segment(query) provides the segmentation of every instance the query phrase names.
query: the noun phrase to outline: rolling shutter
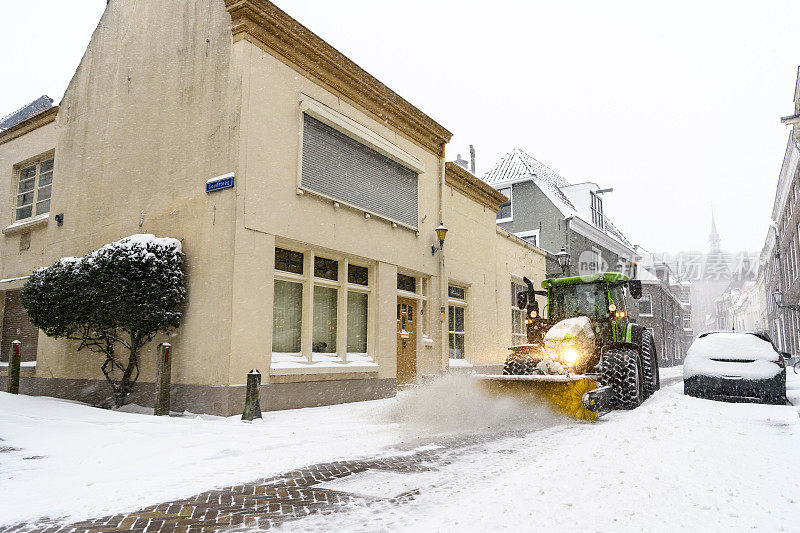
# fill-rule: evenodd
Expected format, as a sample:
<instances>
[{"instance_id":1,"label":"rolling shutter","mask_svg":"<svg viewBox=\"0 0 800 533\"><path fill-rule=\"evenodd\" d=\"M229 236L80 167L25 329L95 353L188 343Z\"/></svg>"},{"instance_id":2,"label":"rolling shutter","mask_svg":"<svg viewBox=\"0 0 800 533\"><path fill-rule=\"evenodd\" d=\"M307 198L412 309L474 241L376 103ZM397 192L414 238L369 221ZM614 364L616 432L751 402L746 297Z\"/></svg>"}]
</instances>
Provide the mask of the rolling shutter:
<instances>
[{"instance_id":1,"label":"rolling shutter","mask_svg":"<svg viewBox=\"0 0 800 533\"><path fill-rule=\"evenodd\" d=\"M304 115L301 187L416 229L418 225L418 173L368 147L309 115Z\"/></svg>"}]
</instances>

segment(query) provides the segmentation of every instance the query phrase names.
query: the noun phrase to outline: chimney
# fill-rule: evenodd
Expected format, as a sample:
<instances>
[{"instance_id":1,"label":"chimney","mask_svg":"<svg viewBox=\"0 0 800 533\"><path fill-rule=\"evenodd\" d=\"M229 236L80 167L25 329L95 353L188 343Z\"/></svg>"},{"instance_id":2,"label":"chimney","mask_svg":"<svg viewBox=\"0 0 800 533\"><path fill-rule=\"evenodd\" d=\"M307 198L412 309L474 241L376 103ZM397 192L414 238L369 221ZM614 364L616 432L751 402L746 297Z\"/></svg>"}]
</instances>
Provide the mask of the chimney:
<instances>
[{"instance_id":1,"label":"chimney","mask_svg":"<svg viewBox=\"0 0 800 533\"><path fill-rule=\"evenodd\" d=\"M454 162L458 165L465 169L469 170L468 166L468 162L466 160L462 159L461 154L457 154L457 158Z\"/></svg>"},{"instance_id":2,"label":"chimney","mask_svg":"<svg viewBox=\"0 0 800 533\"><path fill-rule=\"evenodd\" d=\"M471 143L469 146L470 154L470 172L474 175L476 171L475 151L474 147Z\"/></svg>"}]
</instances>

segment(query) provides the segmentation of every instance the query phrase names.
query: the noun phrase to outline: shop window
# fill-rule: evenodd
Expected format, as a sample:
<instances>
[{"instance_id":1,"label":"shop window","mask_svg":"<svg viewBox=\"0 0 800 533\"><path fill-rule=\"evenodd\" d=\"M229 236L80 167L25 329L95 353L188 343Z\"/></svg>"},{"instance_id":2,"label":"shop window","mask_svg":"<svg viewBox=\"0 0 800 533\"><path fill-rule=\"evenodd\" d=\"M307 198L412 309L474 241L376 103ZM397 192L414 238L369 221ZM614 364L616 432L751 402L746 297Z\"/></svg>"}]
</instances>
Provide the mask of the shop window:
<instances>
[{"instance_id":1,"label":"shop window","mask_svg":"<svg viewBox=\"0 0 800 533\"><path fill-rule=\"evenodd\" d=\"M323 286L314 286L313 313L313 321L312 352L320 353L333 354L337 352L336 346L337 336L337 303L338 293L337 289Z\"/></svg>"},{"instance_id":2,"label":"shop window","mask_svg":"<svg viewBox=\"0 0 800 533\"><path fill-rule=\"evenodd\" d=\"M372 293L368 266L349 264L348 258L325 255L316 256L313 251L299 252L276 247L273 322L273 362L290 361L309 363L315 361L368 361L369 303ZM309 306L310 311L310 320L304 321L303 312L305 306ZM303 269L304 259L314 268ZM347 324L341 331L338 324Z\"/></svg>"},{"instance_id":3,"label":"shop window","mask_svg":"<svg viewBox=\"0 0 800 533\"><path fill-rule=\"evenodd\" d=\"M273 352L295 354L300 355L301 349L301 335L303 288L303 284L276 279L274 283L273 339Z\"/></svg>"},{"instance_id":4,"label":"shop window","mask_svg":"<svg viewBox=\"0 0 800 533\"><path fill-rule=\"evenodd\" d=\"M367 331L368 309L368 293L349 291L348 294L347 351L350 354L367 354Z\"/></svg>"}]
</instances>

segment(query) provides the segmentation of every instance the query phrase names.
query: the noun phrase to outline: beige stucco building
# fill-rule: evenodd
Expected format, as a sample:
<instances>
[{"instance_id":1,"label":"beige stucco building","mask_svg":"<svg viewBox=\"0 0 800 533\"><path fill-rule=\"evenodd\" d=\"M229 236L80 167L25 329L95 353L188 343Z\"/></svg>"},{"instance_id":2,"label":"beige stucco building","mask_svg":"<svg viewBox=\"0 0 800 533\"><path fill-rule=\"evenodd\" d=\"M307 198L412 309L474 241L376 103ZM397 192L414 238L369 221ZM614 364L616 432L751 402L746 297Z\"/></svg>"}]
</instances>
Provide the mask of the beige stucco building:
<instances>
[{"instance_id":1,"label":"beige stucco building","mask_svg":"<svg viewBox=\"0 0 800 533\"><path fill-rule=\"evenodd\" d=\"M22 392L68 397L97 402L111 394L99 369L101 357L21 325L19 290L30 272L65 256L80 255L131 234L150 233L182 240L189 295L182 324L172 337L173 408L224 414L241 412L247 371L256 368L262 372L262 409L269 410L390 396L400 386L454 367L500 365L510 344L524 340L521 312L512 308L513 288L525 274L538 283L544 275L544 252L495 226L497 208L505 198L460 167L444 161L444 147L451 133L266 0L110 1L60 105L0 132L0 188L8 194L0 209L4 229L0 249L0 289L4 295L3 345L21 335L30 365L23 374ZM143 353L142 374L132 400L146 404L152 399L157 340ZM207 182L233 174L234 186L206 193ZM432 251L441 221L449 230L443 250Z\"/></svg>"}]
</instances>

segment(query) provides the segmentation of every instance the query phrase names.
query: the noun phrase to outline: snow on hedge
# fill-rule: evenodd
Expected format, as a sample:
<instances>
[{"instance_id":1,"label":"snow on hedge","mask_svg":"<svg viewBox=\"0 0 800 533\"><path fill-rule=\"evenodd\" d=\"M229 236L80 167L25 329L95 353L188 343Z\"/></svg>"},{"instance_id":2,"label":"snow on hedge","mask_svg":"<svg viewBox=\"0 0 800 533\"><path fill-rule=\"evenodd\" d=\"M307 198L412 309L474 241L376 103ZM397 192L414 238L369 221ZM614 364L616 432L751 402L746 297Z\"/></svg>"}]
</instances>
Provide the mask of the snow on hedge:
<instances>
[{"instance_id":1,"label":"snow on hedge","mask_svg":"<svg viewBox=\"0 0 800 533\"><path fill-rule=\"evenodd\" d=\"M159 334L167 335L179 327L186 293L182 268L183 258L181 242L172 238L161 238L148 234L136 234L108 244L82 257L64 257L48 267L39 269L32 273L22 290L21 300L32 323L50 337L81 341L79 351L84 348L103 354L102 371L112 387L116 404L121 406L138 378L140 350ZM130 353L126 357L117 352L126 350Z\"/></svg>"},{"instance_id":2,"label":"snow on hedge","mask_svg":"<svg viewBox=\"0 0 800 533\"><path fill-rule=\"evenodd\" d=\"M775 362L779 357L771 343L749 333L723 332L710 334L695 341L687 352L683 371L684 379L696 376L719 376L723 375L740 376L744 379L765 379L772 378L782 370ZM715 361L714 359L736 360L734 362L724 361Z\"/></svg>"}]
</instances>

